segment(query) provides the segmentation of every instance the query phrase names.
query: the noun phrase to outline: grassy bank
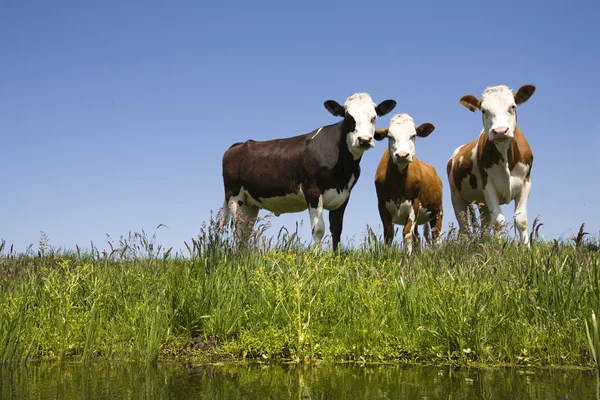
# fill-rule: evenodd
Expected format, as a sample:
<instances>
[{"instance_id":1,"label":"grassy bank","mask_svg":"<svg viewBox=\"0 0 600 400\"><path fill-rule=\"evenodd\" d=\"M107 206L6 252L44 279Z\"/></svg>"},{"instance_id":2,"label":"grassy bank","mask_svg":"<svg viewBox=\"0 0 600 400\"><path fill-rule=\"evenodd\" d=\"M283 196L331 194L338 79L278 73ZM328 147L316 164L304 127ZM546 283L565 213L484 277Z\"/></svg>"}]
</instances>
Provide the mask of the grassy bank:
<instances>
[{"instance_id":1,"label":"grassy bank","mask_svg":"<svg viewBox=\"0 0 600 400\"><path fill-rule=\"evenodd\" d=\"M593 359L586 334L585 320L600 309L600 254L597 241L579 245L535 242L529 251L501 241L448 240L436 250L424 250L408 258L398 249L387 249L368 237L361 246L338 255L301 246L292 235L279 236L267 251L263 237L248 251L236 252L229 245L228 233L213 220L192 243L186 244L189 253L184 256L155 245L150 237L134 234L111 245L111 252L56 252L41 245L36 253L17 254L4 247L0 259L0 362L42 359L132 359L150 362L171 358L189 359L332 360L387 361L397 360L430 363L560 365L593 366Z\"/></svg>"}]
</instances>

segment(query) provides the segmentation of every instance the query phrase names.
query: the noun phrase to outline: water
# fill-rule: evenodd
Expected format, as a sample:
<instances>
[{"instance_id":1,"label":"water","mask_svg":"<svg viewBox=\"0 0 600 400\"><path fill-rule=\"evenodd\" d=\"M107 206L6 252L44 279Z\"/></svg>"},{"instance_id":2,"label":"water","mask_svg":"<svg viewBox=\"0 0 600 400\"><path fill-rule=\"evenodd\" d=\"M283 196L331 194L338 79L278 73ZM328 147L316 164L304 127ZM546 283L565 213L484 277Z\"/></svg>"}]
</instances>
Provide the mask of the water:
<instances>
[{"instance_id":1,"label":"water","mask_svg":"<svg viewBox=\"0 0 600 400\"><path fill-rule=\"evenodd\" d=\"M597 380L595 371L544 369L454 369L446 367L324 365L312 367L292 365L254 365L188 366L180 364L162 364L154 368L146 368L137 364L105 363L85 367L80 364L53 364L0 367L0 393L2 399L235 399L511 399L597 399Z\"/></svg>"}]
</instances>

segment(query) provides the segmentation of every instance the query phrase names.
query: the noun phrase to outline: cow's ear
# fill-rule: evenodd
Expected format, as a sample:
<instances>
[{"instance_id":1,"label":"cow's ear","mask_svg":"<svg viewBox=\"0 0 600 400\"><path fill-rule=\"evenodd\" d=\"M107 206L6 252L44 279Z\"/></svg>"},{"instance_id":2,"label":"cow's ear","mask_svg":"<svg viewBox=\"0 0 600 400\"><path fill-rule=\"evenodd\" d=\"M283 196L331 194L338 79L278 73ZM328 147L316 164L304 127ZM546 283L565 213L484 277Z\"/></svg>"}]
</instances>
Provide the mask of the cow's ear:
<instances>
[{"instance_id":1,"label":"cow's ear","mask_svg":"<svg viewBox=\"0 0 600 400\"><path fill-rule=\"evenodd\" d=\"M345 115L345 109L334 100L328 100L324 102L324 104L325 108L334 116L344 117Z\"/></svg>"},{"instance_id":2,"label":"cow's ear","mask_svg":"<svg viewBox=\"0 0 600 400\"><path fill-rule=\"evenodd\" d=\"M379 117L383 116L387 114L393 110L397 104L395 100L391 100L389 99L383 101L378 105L376 107L376 112Z\"/></svg>"},{"instance_id":3,"label":"cow's ear","mask_svg":"<svg viewBox=\"0 0 600 400\"><path fill-rule=\"evenodd\" d=\"M428 136L432 133L435 128L434 124L428 123L424 123L415 128L418 136L424 138Z\"/></svg>"},{"instance_id":4,"label":"cow's ear","mask_svg":"<svg viewBox=\"0 0 600 400\"><path fill-rule=\"evenodd\" d=\"M480 100L475 97L476 96L470 95L465 95L460 99L460 103L465 107L471 111L474 112L480 109Z\"/></svg>"},{"instance_id":5,"label":"cow's ear","mask_svg":"<svg viewBox=\"0 0 600 400\"><path fill-rule=\"evenodd\" d=\"M377 128L375 131L374 136L375 140L380 141L387 137L389 128Z\"/></svg>"},{"instance_id":6,"label":"cow's ear","mask_svg":"<svg viewBox=\"0 0 600 400\"><path fill-rule=\"evenodd\" d=\"M535 91L536 87L533 85L524 85L514 94L515 102L518 105L523 103L527 101Z\"/></svg>"}]
</instances>

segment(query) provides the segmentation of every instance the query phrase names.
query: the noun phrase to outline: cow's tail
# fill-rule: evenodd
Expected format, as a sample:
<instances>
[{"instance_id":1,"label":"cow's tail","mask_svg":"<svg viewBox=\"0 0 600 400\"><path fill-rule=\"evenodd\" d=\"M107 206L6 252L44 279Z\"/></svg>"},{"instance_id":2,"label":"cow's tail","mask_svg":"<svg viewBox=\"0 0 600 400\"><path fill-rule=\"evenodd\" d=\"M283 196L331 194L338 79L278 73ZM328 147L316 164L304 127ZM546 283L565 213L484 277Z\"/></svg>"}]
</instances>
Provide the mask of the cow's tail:
<instances>
[{"instance_id":1,"label":"cow's tail","mask_svg":"<svg viewBox=\"0 0 600 400\"><path fill-rule=\"evenodd\" d=\"M226 196L224 199L222 211L222 222L223 226L226 226L229 222L231 215L228 205L228 202Z\"/></svg>"}]
</instances>

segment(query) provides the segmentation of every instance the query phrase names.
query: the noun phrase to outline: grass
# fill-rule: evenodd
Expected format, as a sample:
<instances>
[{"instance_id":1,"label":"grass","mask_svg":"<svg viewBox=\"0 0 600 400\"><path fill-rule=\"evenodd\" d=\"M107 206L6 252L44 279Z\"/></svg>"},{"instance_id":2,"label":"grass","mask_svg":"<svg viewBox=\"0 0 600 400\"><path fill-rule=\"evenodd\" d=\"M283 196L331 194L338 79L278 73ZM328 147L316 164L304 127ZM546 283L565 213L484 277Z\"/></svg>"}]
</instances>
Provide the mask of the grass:
<instances>
[{"instance_id":1,"label":"grass","mask_svg":"<svg viewBox=\"0 0 600 400\"><path fill-rule=\"evenodd\" d=\"M571 242L534 240L530 250L499 239L448 237L440 247L422 250L407 258L399 247L384 247L371 231L360 246L336 254L301 244L296 234L283 231L273 238L266 238L264 224L258 228L247 251L235 251L228 230L213 215L197 237L185 244L188 254L181 254L157 245L146 233L134 233L117 241L108 240L111 251L100 252L93 244L90 251L60 251L50 248L43 234L36 253L32 248L20 255L0 244L0 362L21 362L39 360L134 360L152 364L160 360L251 360L306 362L314 361L405 362L464 365L555 365L593 367L598 345L598 326L587 327L588 316L600 309L600 256L598 241L580 234Z\"/></svg>"}]
</instances>

